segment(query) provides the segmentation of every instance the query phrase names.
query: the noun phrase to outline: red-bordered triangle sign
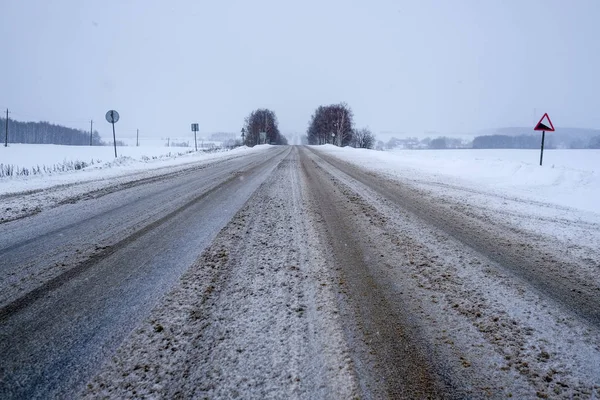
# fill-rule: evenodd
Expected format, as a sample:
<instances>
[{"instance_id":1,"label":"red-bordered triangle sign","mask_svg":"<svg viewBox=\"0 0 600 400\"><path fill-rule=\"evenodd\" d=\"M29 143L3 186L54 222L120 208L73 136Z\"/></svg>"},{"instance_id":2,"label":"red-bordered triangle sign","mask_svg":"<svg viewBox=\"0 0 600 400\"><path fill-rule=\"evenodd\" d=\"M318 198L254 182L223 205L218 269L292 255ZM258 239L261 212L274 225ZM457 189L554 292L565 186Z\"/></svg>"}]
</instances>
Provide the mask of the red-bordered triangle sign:
<instances>
[{"instance_id":1,"label":"red-bordered triangle sign","mask_svg":"<svg viewBox=\"0 0 600 400\"><path fill-rule=\"evenodd\" d=\"M534 129L536 131L547 131L551 132L556 130L555 129L547 113L546 112L537 124Z\"/></svg>"}]
</instances>

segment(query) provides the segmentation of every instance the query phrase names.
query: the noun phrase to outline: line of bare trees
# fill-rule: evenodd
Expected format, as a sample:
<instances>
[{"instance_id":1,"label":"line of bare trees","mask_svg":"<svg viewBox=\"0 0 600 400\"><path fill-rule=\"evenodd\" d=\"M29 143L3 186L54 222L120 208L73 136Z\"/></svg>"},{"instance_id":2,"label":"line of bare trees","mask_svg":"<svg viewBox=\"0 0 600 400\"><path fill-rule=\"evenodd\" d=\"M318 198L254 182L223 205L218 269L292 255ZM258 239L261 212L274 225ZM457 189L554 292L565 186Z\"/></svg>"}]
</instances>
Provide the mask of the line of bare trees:
<instances>
[{"instance_id":1,"label":"line of bare trees","mask_svg":"<svg viewBox=\"0 0 600 400\"><path fill-rule=\"evenodd\" d=\"M314 145L333 144L341 147L346 146L350 146L360 148L373 148L375 144L375 137L368 128L354 129L353 113L350 107L345 103L340 103L324 106L319 106L315 111L311 118L307 132L308 144Z\"/></svg>"},{"instance_id":2,"label":"line of bare trees","mask_svg":"<svg viewBox=\"0 0 600 400\"><path fill-rule=\"evenodd\" d=\"M244 144L250 147L261 144L287 145L287 139L279 131L277 118L274 112L268 109L258 109L254 111L246 118L244 127L242 132L244 136Z\"/></svg>"},{"instance_id":3,"label":"line of bare trees","mask_svg":"<svg viewBox=\"0 0 600 400\"><path fill-rule=\"evenodd\" d=\"M9 119L8 126L8 143L39 144L79 145L90 145L90 132L58 125L43 121L41 122L25 122ZM92 145L103 145L98 131L93 131L92 136ZM0 118L0 127L2 127L2 142L5 135L4 128L7 120Z\"/></svg>"},{"instance_id":4,"label":"line of bare trees","mask_svg":"<svg viewBox=\"0 0 600 400\"><path fill-rule=\"evenodd\" d=\"M345 103L340 103L324 106L319 106L311 117L307 133L307 143L319 145L324 144L333 144L341 147L346 146L372 149L375 145L375 135L367 128L356 129L354 126L352 109ZM287 145L287 139L280 133L277 118L273 111L265 108L252 111L245 121L242 131L243 143L250 147L261 144Z\"/></svg>"}]
</instances>

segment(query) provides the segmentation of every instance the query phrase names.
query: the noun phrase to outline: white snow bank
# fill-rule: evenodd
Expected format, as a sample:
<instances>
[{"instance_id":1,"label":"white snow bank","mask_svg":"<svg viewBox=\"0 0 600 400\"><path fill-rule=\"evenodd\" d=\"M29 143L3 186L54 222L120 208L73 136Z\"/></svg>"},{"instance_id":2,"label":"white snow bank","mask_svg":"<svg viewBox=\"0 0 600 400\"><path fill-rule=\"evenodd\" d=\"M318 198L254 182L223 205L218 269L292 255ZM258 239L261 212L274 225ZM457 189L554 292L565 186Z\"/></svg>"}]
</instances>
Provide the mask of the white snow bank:
<instances>
[{"instance_id":1,"label":"white snow bank","mask_svg":"<svg viewBox=\"0 0 600 400\"><path fill-rule=\"evenodd\" d=\"M74 146L52 145L12 144L7 147L0 147L0 164L9 165L31 169L44 166L48 167L69 162L81 161L90 165L82 169L63 172L43 173L38 175L16 176L0 178L0 194L4 194L41 189L57 185L63 185L77 182L108 179L161 168L183 166L187 164L210 161L240 156L247 153L263 151L269 148L269 144L251 148L244 146L228 151L224 150L216 152L195 152L188 148L156 146L141 147L132 147L128 146L116 147L119 157L115 159L114 154L114 148L110 146Z\"/></svg>"},{"instance_id":2,"label":"white snow bank","mask_svg":"<svg viewBox=\"0 0 600 400\"><path fill-rule=\"evenodd\" d=\"M331 145L317 146L317 148L347 161L375 170L399 177L418 180L426 180L498 190L515 196L526 197L552 204L600 213L600 150L545 150L543 166L539 166L540 150L493 149L487 150L396 150L385 152L347 147L341 148Z\"/></svg>"}]
</instances>

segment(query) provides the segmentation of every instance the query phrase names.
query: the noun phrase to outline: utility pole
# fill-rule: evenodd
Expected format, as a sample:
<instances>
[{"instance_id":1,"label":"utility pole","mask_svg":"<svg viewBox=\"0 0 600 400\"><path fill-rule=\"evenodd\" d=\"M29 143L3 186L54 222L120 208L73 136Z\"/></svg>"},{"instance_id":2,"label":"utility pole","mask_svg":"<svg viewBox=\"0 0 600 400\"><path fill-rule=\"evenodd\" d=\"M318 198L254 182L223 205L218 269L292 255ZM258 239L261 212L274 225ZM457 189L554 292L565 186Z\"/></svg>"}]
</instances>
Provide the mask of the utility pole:
<instances>
[{"instance_id":1,"label":"utility pole","mask_svg":"<svg viewBox=\"0 0 600 400\"><path fill-rule=\"evenodd\" d=\"M90 120L90 146L94 145L93 144L92 140L93 130L93 120Z\"/></svg>"},{"instance_id":2,"label":"utility pole","mask_svg":"<svg viewBox=\"0 0 600 400\"><path fill-rule=\"evenodd\" d=\"M6 112L6 116L5 133L5 147L9 146L8 145L8 123L9 113L9 109L7 108Z\"/></svg>"},{"instance_id":3,"label":"utility pole","mask_svg":"<svg viewBox=\"0 0 600 400\"><path fill-rule=\"evenodd\" d=\"M136 147L139 147L139 129L137 129L136 140Z\"/></svg>"}]
</instances>

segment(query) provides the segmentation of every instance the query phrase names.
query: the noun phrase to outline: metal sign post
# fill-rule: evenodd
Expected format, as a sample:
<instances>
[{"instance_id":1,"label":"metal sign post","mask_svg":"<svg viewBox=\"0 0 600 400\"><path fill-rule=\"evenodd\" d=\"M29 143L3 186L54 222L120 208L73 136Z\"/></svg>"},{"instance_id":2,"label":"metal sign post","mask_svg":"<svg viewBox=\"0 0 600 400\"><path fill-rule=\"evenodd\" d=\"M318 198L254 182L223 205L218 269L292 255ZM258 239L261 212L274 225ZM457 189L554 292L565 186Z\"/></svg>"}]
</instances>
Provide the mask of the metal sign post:
<instances>
[{"instance_id":1,"label":"metal sign post","mask_svg":"<svg viewBox=\"0 0 600 400\"><path fill-rule=\"evenodd\" d=\"M544 143L545 139L545 131L542 131L541 147L540 162L540 166L542 166L543 158Z\"/></svg>"},{"instance_id":2,"label":"metal sign post","mask_svg":"<svg viewBox=\"0 0 600 400\"><path fill-rule=\"evenodd\" d=\"M197 132L199 129L199 124L197 123L192 123L191 125L191 129L194 133L195 143L195 148L196 152L198 151L197 146Z\"/></svg>"},{"instance_id":3,"label":"metal sign post","mask_svg":"<svg viewBox=\"0 0 600 400\"><path fill-rule=\"evenodd\" d=\"M533 130L538 131L542 131L541 147L540 162L540 166L542 166L543 159L543 155L545 136L545 132L547 131L551 132L556 131L547 113L545 113Z\"/></svg>"},{"instance_id":4,"label":"metal sign post","mask_svg":"<svg viewBox=\"0 0 600 400\"><path fill-rule=\"evenodd\" d=\"M114 146L115 158L117 158L116 141L115 129L114 124L118 121L120 117L118 112L114 110L110 110L106 113L106 117L105 115L107 121L112 124L113 134L113 140Z\"/></svg>"}]
</instances>

